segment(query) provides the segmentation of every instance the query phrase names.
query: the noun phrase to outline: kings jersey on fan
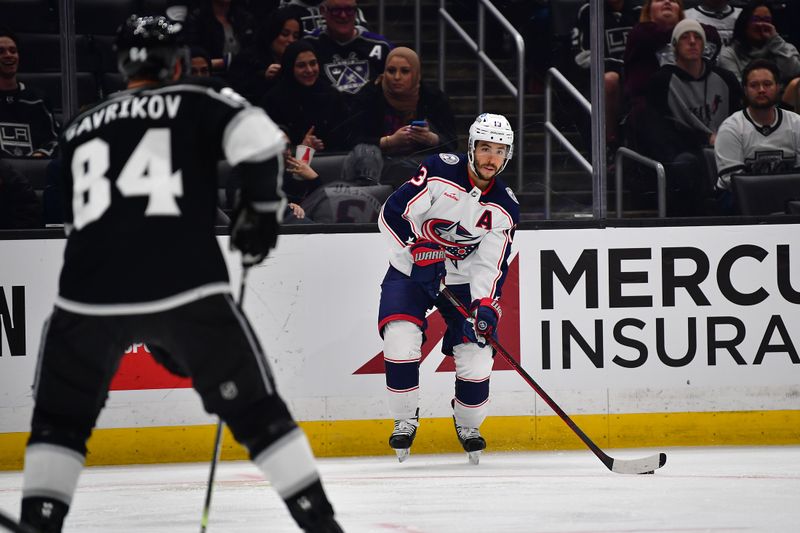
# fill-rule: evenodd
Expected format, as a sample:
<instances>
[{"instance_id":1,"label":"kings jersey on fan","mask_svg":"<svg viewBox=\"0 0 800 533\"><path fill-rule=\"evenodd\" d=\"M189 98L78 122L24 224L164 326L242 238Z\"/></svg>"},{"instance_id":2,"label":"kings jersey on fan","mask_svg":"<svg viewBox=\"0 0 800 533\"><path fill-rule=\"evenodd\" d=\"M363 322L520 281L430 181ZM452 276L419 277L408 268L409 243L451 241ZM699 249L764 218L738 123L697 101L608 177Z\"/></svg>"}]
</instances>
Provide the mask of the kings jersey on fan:
<instances>
[{"instance_id":1,"label":"kings jersey on fan","mask_svg":"<svg viewBox=\"0 0 800 533\"><path fill-rule=\"evenodd\" d=\"M392 244L390 264L406 275L410 275L413 261L405 248L418 238L425 238L441 245L445 250L448 259L446 281L448 285L469 284L472 298L498 298L507 273L509 256L516 226L519 220L519 205L511 189L496 177L485 191L481 191L468 176L466 155L443 153L428 158L421 164L417 175L402 185L384 204L379 221L380 230Z\"/></svg>"},{"instance_id":2,"label":"kings jersey on fan","mask_svg":"<svg viewBox=\"0 0 800 533\"><path fill-rule=\"evenodd\" d=\"M171 307L211 294L229 292L228 272L215 235L218 191L217 162L224 157L232 164L247 163L254 152L265 159L279 155L283 148L283 140L273 123L254 116L264 111L250 105L234 91L212 81L193 79L191 84L178 81L161 87L125 90L77 116L65 130L61 144L65 166L63 176L65 199L65 225L68 235L57 306L77 312L91 313L117 305L151 303ZM280 185L275 177L264 176L265 199L281 200ZM266 122L274 131L264 131Z\"/></svg>"}]
</instances>

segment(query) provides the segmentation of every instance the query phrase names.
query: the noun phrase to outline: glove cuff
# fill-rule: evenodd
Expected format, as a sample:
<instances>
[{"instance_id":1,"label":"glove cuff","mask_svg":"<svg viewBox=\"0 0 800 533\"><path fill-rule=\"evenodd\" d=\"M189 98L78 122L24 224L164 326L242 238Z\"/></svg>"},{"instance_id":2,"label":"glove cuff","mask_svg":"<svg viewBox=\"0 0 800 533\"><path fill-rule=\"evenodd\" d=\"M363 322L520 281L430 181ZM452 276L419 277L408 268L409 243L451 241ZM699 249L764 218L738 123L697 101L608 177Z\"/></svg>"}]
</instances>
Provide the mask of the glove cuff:
<instances>
[{"instance_id":1,"label":"glove cuff","mask_svg":"<svg viewBox=\"0 0 800 533\"><path fill-rule=\"evenodd\" d=\"M423 267L429 266L433 264L445 261L446 257L444 249L438 244L432 241L425 239L420 239L410 246L410 254L415 265Z\"/></svg>"},{"instance_id":2,"label":"glove cuff","mask_svg":"<svg viewBox=\"0 0 800 533\"><path fill-rule=\"evenodd\" d=\"M481 298L473 300L471 305L471 309L473 316L478 307L482 307L489 308L494 312L498 320L502 317L502 310L500 305L498 301L494 299L490 298Z\"/></svg>"}]
</instances>

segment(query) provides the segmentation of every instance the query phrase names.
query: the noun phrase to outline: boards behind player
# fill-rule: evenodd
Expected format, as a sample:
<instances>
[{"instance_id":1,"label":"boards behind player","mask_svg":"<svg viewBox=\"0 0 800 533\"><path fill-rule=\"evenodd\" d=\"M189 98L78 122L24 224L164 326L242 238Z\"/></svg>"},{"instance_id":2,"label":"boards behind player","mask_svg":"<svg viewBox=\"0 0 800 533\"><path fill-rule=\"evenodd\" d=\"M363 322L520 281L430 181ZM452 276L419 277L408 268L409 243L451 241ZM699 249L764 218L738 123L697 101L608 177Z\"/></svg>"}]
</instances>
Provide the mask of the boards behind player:
<instances>
[{"instance_id":1,"label":"boards behind player","mask_svg":"<svg viewBox=\"0 0 800 533\"><path fill-rule=\"evenodd\" d=\"M128 87L78 116L67 127L62 140L67 241L57 300L44 330L34 387L35 404L25 460L21 515L22 523L44 533L60 533L85 462L87 441L108 396L109 385L127 345L144 341L162 364L174 372L190 377L208 412L220 416L282 498L304 532L341 533L320 480L308 441L278 394L267 359L246 317L231 297L228 273L214 231L217 190L217 160L224 157L242 177L242 189L232 222L231 245L240 251L245 268L260 263L275 244L285 201L280 190L284 141L279 129L260 108L254 107L228 88L209 80L202 85L180 82L183 65L180 26L162 17L132 17L121 27L117 41L119 68L128 80Z\"/></svg>"}]
</instances>

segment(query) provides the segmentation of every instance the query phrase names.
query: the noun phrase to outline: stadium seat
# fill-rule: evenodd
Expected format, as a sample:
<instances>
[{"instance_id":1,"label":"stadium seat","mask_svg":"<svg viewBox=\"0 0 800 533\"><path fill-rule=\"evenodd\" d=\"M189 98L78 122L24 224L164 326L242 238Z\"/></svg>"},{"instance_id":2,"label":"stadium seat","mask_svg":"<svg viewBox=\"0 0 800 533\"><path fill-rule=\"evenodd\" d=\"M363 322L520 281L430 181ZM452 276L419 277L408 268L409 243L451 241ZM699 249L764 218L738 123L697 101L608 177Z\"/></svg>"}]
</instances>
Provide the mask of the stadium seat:
<instances>
[{"instance_id":1,"label":"stadium seat","mask_svg":"<svg viewBox=\"0 0 800 533\"><path fill-rule=\"evenodd\" d=\"M136 12L139 5L138 0L75 0L75 10L76 34L115 35L118 27L122 24L129 15Z\"/></svg>"},{"instance_id":2,"label":"stadium seat","mask_svg":"<svg viewBox=\"0 0 800 533\"><path fill-rule=\"evenodd\" d=\"M311 166L318 174L322 184L332 183L341 179L342 170L347 153L341 153L339 154L315 155L311 162Z\"/></svg>"},{"instance_id":3,"label":"stadium seat","mask_svg":"<svg viewBox=\"0 0 800 533\"><path fill-rule=\"evenodd\" d=\"M381 207L393 190L390 185L354 186L346 182L337 182L320 187L302 202L301 206L311 220L317 223L373 223L377 222Z\"/></svg>"},{"instance_id":4,"label":"stadium seat","mask_svg":"<svg viewBox=\"0 0 800 533\"><path fill-rule=\"evenodd\" d=\"M35 88L43 93L54 111L60 113L62 110L61 94L62 96L61 73L47 72L45 73L18 73L18 79L30 87ZM97 84L93 75L89 73L79 72L77 78L78 105L81 106L94 103L99 100L101 96Z\"/></svg>"},{"instance_id":5,"label":"stadium seat","mask_svg":"<svg viewBox=\"0 0 800 533\"><path fill-rule=\"evenodd\" d=\"M58 33L58 13L57 2L50 0L1 0L0 5L0 23L16 33Z\"/></svg>"},{"instance_id":6,"label":"stadium seat","mask_svg":"<svg viewBox=\"0 0 800 533\"><path fill-rule=\"evenodd\" d=\"M20 52L20 72L61 72L61 46L59 34L33 33L18 33ZM76 64L78 72L97 72L102 66L101 60L102 58L101 51L95 38L90 35L78 35L75 40L76 54Z\"/></svg>"},{"instance_id":7,"label":"stadium seat","mask_svg":"<svg viewBox=\"0 0 800 533\"><path fill-rule=\"evenodd\" d=\"M168 6L179 4L191 4L191 2L175 0L140 0L139 4L139 9L142 14L164 15Z\"/></svg>"},{"instance_id":8,"label":"stadium seat","mask_svg":"<svg viewBox=\"0 0 800 533\"><path fill-rule=\"evenodd\" d=\"M32 187L39 194L43 191L47 183L46 172L47 167L50 163L52 159L40 158L4 158L3 160L19 172L25 176Z\"/></svg>"},{"instance_id":9,"label":"stadium seat","mask_svg":"<svg viewBox=\"0 0 800 533\"><path fill-rule=\"evenodd\" d=\"M800 199L800 173L793 174L751 175L736 174L731 177L731 181L736 204L741 215L765 215L785 214L790 211L789 204Z\"/></svg>"}]
</instances>

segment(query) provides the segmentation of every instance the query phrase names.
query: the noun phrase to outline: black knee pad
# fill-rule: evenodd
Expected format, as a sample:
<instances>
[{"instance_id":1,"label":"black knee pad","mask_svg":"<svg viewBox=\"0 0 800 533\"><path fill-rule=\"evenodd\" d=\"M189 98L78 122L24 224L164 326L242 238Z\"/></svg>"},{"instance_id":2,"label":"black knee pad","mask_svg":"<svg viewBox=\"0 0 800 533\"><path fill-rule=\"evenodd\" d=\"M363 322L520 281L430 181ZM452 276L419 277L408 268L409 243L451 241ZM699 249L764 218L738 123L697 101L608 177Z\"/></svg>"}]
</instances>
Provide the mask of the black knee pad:
<instances>
[{"instance_id":1,"label":"black knee pad","mask_svg":"<svg viewBox=\"0 0 800 533\"><path fill-rule=\"evenodd\" d=\"M61 446L75 451L85 456L87 452L86 443L91 433L94 417L78 418L49 413L36 406L33 413L32 424L28 444L45 443Z\"/></svg>"},{"instance_id":2,"label":"black knee pad","mask_svg":"<svg viewBox=\"0 0 800 533\"><path fill-rule=\"evenodd\" d=\"M259 400L236 411L222 415L225 422L238 442L242 443L248 450L252 459L274 442L297 426L282 399L276 395L263 397Z\"/></svg>"}]
</instances>

